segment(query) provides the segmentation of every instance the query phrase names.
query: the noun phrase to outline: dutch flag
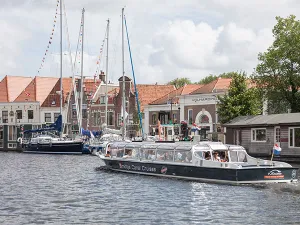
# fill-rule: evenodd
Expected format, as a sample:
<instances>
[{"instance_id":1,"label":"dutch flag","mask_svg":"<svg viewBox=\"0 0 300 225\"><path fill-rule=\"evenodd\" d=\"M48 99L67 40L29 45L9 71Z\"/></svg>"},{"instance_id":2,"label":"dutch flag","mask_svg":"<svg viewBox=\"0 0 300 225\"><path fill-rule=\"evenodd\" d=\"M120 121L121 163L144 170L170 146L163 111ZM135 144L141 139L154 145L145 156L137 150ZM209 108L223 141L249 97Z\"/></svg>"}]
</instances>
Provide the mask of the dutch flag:
<instances>
[{"instance_id":1,"label":"dutch flag","mask_svg":"<svg viewBox=\"0 0 300 225\"><path fill-rule=\"evenodd\" d=\"M281 151L281 147L279 146L277 145L279 144L275 144L273 148L273 153L276 155L280 155Z\"/></svg>"}]
</instances>

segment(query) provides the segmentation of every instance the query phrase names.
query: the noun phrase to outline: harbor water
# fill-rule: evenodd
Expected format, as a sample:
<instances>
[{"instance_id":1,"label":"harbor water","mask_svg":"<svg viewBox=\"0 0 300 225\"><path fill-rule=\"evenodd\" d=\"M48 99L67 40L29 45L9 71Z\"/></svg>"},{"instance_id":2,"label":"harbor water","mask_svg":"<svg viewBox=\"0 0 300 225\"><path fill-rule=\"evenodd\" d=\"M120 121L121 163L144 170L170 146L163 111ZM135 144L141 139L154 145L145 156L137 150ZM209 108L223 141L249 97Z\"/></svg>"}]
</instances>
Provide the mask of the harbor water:
<instances>
[{"instance_id":1,"label":"harbor water","mask_svg":"<svg viewBox=\"0 0 300 225\"><path fill-rule=\"evenodd\" d=\"M250 185L235 186L184 181L180 180L110 172L104 170L99 158L91 155L47 155L0 152L0 225L23 224L169 224L300 224L300 183L286 184Z\"/></svg>"}]
</instances>

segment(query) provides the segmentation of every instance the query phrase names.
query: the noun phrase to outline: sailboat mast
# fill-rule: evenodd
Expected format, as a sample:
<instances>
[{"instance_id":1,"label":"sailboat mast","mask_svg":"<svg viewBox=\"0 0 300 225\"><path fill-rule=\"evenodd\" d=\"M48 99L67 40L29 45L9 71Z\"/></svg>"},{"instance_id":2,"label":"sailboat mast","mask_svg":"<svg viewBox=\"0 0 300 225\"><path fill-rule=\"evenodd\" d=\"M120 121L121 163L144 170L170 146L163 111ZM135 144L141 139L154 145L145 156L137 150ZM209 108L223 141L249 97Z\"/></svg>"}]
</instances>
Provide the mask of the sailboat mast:
<instances>
[{"instance_id":1,"label":"sailboat mast","mask_svg":"<svg viewBox=\"0 0 300 225\"><path fill-rule=\"evenodd\" d=\"M84 14L85 10L83 7L82 12L82 22L81 27L82 25L81 33L82 37L81 42L82 42L81 51L81 75L80 96L80 127L79 126L80 132L81 132L83 116L83 87L84 83L83 79L83 55L84 39Z\"/></svg>"},{"instance_id":2,"label":"sailboat mast","mask_svg":"<svg viewBox=\"0 0 300 225\"><path fill-rule=\"evenodd\" d=\"M107 49L106 54L107 52L106 59L106 76L105 83L106 81L105 96L105 123L107 126L108 122L108 114L107 116L108 112L107 113L108 109L108 58L109 52L108 54L109 46L109 22L110 22L108 18L107 23Z\"/></svg>"},{"instance_id":3,"label":"sailboat mast","mask_svg":"<svg viewBox=\"0 0 300 225\"><path fill-rule=\"evenodd\" d=\"M126 132L126 120L125 116L126 108L125 89L125 78L124 61L124 20L123 22L124 16L124 8L122 8L122 66L123 80L122 97L123 116L123 123L122 136L123 140L125 140Z\"/></svg>"},{"instance_id":4,"label":"sailboat mast","mask_svg":"<svg viewBox=\"0 0 300 225\"><path fill-rule=\"evenodd\" d=\"M62 84L62 77L63 67L63 63L62 56L63 58L62 51L62 0L60 0L60 114L62 117L61 129L62 129L60 132L60 137L62 137L63 127L63 123L62 108L63 101Z\"/></svg>"}]
</instances>

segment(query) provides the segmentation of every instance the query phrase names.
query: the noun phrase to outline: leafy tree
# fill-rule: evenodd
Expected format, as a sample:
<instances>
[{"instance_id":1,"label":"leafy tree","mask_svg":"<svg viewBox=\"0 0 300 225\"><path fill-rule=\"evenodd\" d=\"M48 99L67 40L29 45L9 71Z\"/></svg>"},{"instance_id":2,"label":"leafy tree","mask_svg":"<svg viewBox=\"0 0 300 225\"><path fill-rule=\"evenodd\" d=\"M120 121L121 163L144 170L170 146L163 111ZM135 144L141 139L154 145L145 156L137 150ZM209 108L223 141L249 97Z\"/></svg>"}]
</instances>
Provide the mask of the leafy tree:
<instances>
[{"instance_id":1,"label":"leafy tree","mask_svg":"<svg viewBox=\"0 0 300 225\"><path fill-rule=\"evenodd\" d=\"M223 73L218 75L214 75L210 74L209 76L205 77L198 82L195 83L199 84L206 84L210 83L218 78L231 78L235 75L239 73L237 72L229 72L227 73Z\"/></svg>"},{"instance_id":2,"label":"leafy tree","mask_svg":"<svg viewBox=\"0 0 300 225\"><path fill-rule=\"evenodd\" d=\"M177 78L169 82L168 83L168 84L173 85L177 88L179 88L185 85L186 84L191 84L191 82L189 78L185 78L186 77L182 78Z\"/></svg>"},{"instance_id":3,"label":"leafy tree","mask_svg":"<svg viewBox=\"0 0 300 225\"><path fill-rule=\"evenodd\" d=\"M218 76L210 74L209 76L205 77L198 82L195 83L200 84L204 84L202 85L210 83L218 78Z\"/></svg>"},{"instance_id":4,"label":"leafy tree","mask_svg":"<svg viewBox=\"0 0 300 225\"><path fill-rule=\"evenodd\" d=\"M272 32L275 39L272 45L267 50L267 51L258 55L259 63L256 68L256 72L253 77L257 85L262 91L268 102L269 111L277 112L287 112L287 107L291 109L291 112L300 112L300 94L298 91L300 87L300 21L293 15L286 18L276 17L277 23L274 27Z\"/></svg>"},{"instance_id":5,"label":"leafy tree","mask_svg":"<svg viewBox=\"0 0 300 225\"><path fill-rule=\"evenodd\" d=\"M256 88L248 88L249 82L245 72L241 73L237 73L233 74L231 83L229 87L228 93L223 96L218 96L219 103L218 104L218 112L219 118L221 123L225 123L228 122L237 116L256 115L261 113L262 106L262 102L260 97L259 92Z\"/></svg>"},{"instance_id":6,"label":"leafy tree","mask_svg":"<svg viewBox=\"0 0 300 225\"><path fill-rule=\"evenodd\" d=\"M218 77L225 78L232 78L234 76L239 74L239 72L226 72L228 73L223 73L219 75L218 76Z\"/></svg>"}]
</instances>

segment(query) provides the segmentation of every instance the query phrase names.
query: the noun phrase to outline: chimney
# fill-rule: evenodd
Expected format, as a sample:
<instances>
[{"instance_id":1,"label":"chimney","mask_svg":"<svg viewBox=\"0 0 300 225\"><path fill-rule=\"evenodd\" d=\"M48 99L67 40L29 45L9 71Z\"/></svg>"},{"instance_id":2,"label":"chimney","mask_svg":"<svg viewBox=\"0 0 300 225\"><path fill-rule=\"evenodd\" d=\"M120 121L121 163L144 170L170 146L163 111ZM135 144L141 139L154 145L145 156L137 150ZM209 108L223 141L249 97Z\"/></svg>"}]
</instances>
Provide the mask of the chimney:
<instances>
[{"instance_id":1,"label":"chimney","mask_svg":"<svg viewBox=\"0 0 300 225\"><path fill-rule=\"evenodd\" d=\"M106 83L106 77L103 71L101 70L99 75L99 79L105 83Z\"/></svg>"}]
</instances>

